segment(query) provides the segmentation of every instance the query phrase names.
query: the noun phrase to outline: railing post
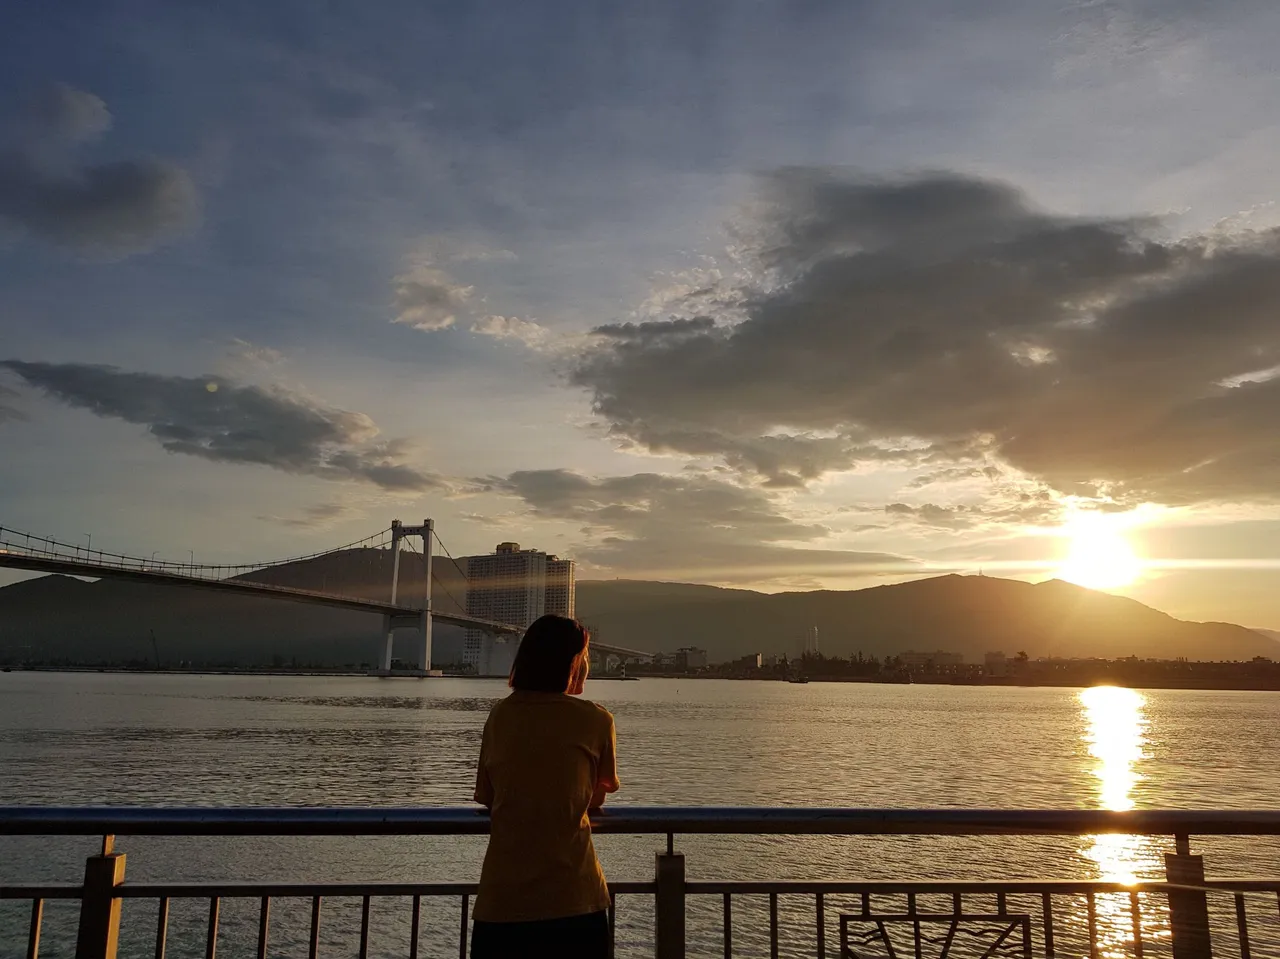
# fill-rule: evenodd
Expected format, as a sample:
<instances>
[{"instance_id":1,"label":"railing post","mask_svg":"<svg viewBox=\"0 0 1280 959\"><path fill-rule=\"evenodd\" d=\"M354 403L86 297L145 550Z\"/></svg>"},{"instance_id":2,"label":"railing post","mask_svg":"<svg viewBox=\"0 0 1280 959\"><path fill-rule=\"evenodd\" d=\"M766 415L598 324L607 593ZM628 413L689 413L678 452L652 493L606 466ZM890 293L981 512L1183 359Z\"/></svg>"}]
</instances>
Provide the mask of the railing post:
<instances>
[{"instance_id":1,"label":"railing post","mask_svg":"<svg viewBox=\"0 0 1280 959\"><path fill-rule=\"evenodd\" d=\"M683 854L674 853L669 843L667 852L656 853L655 882L656 886L655 903L655 959L685 959L685 863Z\"/></svg>"},{"instance_id":2,"label":"railing post","mask_svg":"<svg viewBox=\"0 0 1280 959\"><path fill-rule=\"evenodd\" d=\"M1212 959L1212 952L1206 893L1199 889L1186 890L1172 890L1168 891L1173 959ZM1205 880L1203 856L1190 854L1189 837L1180 835L1176 839L1176 853L1165 854L1166 878L1169 883L1187 886L1203 887Z\"/></svg>"},{"instance_id":3,"label":"railing post","mask_svg":"<svg viewBox=\"0 0 1280 959\"><path fill-rule=\"evenodd\" d=\"M102 853L88 858L86 862L75 958L80 959L115 959L117 953L121 908L121 899L116 895L117 889L124 881L126 856L112 851L114 838L109 836L103 839Z\"/></svg>"}]
</instances>

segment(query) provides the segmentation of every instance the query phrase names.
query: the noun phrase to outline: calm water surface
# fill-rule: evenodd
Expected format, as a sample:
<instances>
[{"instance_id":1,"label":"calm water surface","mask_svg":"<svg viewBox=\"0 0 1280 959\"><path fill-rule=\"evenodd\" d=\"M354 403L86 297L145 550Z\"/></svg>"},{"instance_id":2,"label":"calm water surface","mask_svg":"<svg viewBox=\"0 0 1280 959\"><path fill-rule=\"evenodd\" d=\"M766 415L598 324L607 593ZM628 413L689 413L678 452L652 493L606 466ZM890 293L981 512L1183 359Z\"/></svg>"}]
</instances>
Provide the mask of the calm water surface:
<instances>
[{"instance_id":1,"label":"calm water surface","mask_svg":"<svg viewBox=\"0 0 1280 959\"><path fill-rule=\"evenodd\" d=\"M1044 689L656 680L593 683L587 693L616 714L623 792L615 799L626 804L1135 808L1272 808L1280 775L1280 695L1274 693ZM484 715L506 688L498 681L0 673L0 804L329 805L463 805L469 801ZM1164 842L1123 837L980 839L788 837L689 837L680 841L691 878L1152 878L1161 876ZM130 879L475 879L483 846L481 839L123 839ZM93 844L87 840L0 839L0 882L76 880ZM1198 841L1212 875L1275 874L1280 858L1273 842ZM653 837L599 837L597 845L611 879L648 879L652 871ZM750 903L735 915L735 954L758 954L763 944ZM645 903L619 906L623 946L647 938ZM1100 925L1122 956L1127 918L1118 904L1101 903ZM227 906L224 940L232 946L254 926L254 910ZM0 905L0 955L10 955L11 934L25 923L25 909ZM281 955L298 954L302 919L279 911ZM325 946L333 956L353 954L337 904ZM697 948L719 950L719 928L699 930L695 908L690 939ZM814 950L809 930L784 930L784 950ZM56 927L68 918L52 908L47 956L66 946ZM177 947L203 911L193 905L191 916L175 910ZM387 904L383 924L400 936L399 905ZM1160 918L1153 915L1149 932L1159 948ZM385 955L404 954L403 943L384 945Z\"/></svg>"}]
</instances>

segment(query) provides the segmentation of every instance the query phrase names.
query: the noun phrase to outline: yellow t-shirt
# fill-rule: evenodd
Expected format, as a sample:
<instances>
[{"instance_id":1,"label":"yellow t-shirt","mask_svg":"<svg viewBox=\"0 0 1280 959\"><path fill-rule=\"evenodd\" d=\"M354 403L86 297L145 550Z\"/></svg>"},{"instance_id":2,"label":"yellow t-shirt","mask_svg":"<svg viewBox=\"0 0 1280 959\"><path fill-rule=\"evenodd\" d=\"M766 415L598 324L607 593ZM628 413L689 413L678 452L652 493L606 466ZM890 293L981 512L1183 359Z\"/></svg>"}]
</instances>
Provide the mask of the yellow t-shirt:
<instances>
[{"instance_id":1,"label":"yellow t-shirt","mask_svg":"<svg viewBox=\"0 0 1280 959\"><path fill-rule=\"evenodd\" d=\"M475 800L491 809L491 831L474 912L476 920L492 922L534 921L588 914L609 908L609 895L593 846L587 810L598 787L608 793L620 788L616 770L616 734L612 715L601 706L569 695L516 690L492 708L485 726L478 768Z\"/></svg>"}]
</instances>

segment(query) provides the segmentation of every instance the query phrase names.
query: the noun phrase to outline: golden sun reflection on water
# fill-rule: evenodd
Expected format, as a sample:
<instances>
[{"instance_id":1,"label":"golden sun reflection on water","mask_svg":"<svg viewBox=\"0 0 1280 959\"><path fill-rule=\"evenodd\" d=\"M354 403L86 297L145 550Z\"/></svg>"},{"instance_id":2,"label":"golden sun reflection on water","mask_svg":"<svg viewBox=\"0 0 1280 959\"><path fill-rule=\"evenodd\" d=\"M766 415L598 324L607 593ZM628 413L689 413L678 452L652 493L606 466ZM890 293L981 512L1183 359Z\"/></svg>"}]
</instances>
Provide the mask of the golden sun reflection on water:
<instances>
[{"instance_id":1,"label":"golden sun reflection on water","mask_svg":"<svg viewBox=\"0 0 1280 959\"><path fill-rule=\"evenodd\" d=\"M1124 688L1102 686L1083 690L1079 695L1086 725L1084 738L1095 764L1092 771L1097 780L1097 799L1100 808L1122 812L1135 807L1134 791L1143 778L1137 767L1147 755L1145 698L1140 692ZM1129 884L1156 874L1160 859L1155 843L1148 837L1109 834L1089 837L1091 843L1081 853L1096 864L1099 879ZM1132 918L1126 896L1104 895L1097 899L1098 942L1101 956L1127 956L1132 943ZM1143 920L1144 936L1159 937L1163 931L1149 924L1152 918L1148 913Z\"/></svg>"}]
</instances>

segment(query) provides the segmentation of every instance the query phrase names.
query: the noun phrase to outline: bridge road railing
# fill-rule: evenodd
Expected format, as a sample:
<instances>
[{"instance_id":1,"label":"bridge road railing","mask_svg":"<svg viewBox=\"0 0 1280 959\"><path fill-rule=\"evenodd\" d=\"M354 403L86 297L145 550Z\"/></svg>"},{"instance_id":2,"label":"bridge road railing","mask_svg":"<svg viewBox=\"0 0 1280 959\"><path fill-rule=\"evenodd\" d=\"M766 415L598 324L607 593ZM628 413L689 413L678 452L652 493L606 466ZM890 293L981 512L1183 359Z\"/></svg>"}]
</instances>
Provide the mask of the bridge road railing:
<instances>
[{"instance_id":1,"label":"bridge road railing","mask_svg":"<svg viewBox=\"0 0 1280 959\"><path fill-rule=\"evenodd\" d=\"M618 807L600 813L592 822L596 833L665 836L665 848L657 852L652 880L611 884L610 938L623 952L672 959L693 955L811 955L848 959L986 959L990 957L1171 957L1177 959L1280 957L1280 878L1206 879L1202 857L1191 854L1191 836L1280 836L1280 811L1106 811ZM197 949L214 959L220 944L248 946L244 954L275 955L272 904L287 898L308 903L309 922L286 938L312 959L322 954L324 922L335 900L334 920L347 919L360 956L467 956L469 911L477 889L473 883L289 882L125 882L125 854L115 848L115 836L456 836L486 834L488 818L475 810L451 808L74 808L0 807L0 836L102 836L101 851L87 860L81 884L19 884L0 886L0 900L26 901L25 956L39 957L46 902L79 901L74 953L77 959L113 959L119 952L124 902L153 901L145 950L126 953L163 959L169 946L171 905L193 899L205 906ZM1164 879L1134 882L1074 880L935 881L924 877L901 881L689 881L675 838L693 835L772 836L1104 836L1108 834L1169 838ZM256 908L256 920L226 930L220 922L225 903L246 901ZM620 944L616 937L619 908L645 914L645 930ZM377 942L377 931L394 927L394 941ZM398 913L389 913L385 900L402 900Z\"/></svg>"}]
</instances>

